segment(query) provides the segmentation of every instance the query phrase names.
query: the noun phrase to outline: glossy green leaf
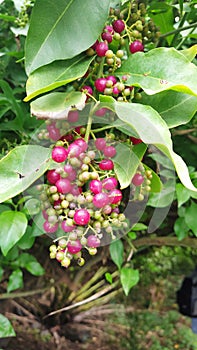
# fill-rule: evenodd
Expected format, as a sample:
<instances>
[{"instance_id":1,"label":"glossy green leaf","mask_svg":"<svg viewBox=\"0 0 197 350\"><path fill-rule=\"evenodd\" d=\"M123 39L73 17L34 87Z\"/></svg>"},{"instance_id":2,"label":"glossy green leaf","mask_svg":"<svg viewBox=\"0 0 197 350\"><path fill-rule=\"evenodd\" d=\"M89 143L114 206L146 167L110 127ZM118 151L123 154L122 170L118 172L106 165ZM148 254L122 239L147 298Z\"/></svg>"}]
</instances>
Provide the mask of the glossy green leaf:
<instances>
[{"instance_id":1,"label":"glossy green leaf","mask_svg":"<svg viewBox=\"0 0 197 350\"><path fill-rule=\"evenodd\" d=\"M45 271L44 270L43 268L33 255L26 253L24 253L20 255L18 260L21 267L24 268L33 275L38 276L39 276L43 275Z\"/></svg>"},{"instance_id":2,"label":"glossy green leaf","mask_svg":"<svg viewBox=\"0 0 197 350\"><path fill-rule=\"evenodd\" d=\"M136 223L134 226L133 225L131 229L134 231L138 231L147 230L148 227L144 224L139 222L140 223Z\"/></svg>"},{"instance_id":3,"label":"glossy green leaf","mask_svg":"<svg viewBox=\"0 0 197 350\"><path fill-rule=\"evenodd\" d=\"M130 56L117 71L117 74L121 79L122 75L128 75L127 84L140 87L149 95L150 95L167 90L173 90L194 95L197 95L197 87L196 83L197 79L197 68L194 64L190 63L186 57L174 48L162 48L151 49L148 53L138 52Z\"/></svg>"},{"instance_id":4,"label":"glossy green leaf","mask_svg":"<svg viewBox=\"0 0 197 350\"><path fill-rule=\"evenodd\" d=\"M189 228L186 223L184 217L180 217L176 219L174 226L174 231L176 235L178 238L178 240L181 240L188 236L187 235L189 230Z\"/></svg>"},{"instance_id":5,"label":"glossy green leaf","mask_svg":"<svg viewBox=\"0 0 197 350\"><path fill-rule=\"evenodd\" d=\"M110 249L110 255L112 260L116 266L120 269L123 263L123 255L124 249L123 244L121 240L116 240L116 241L111 243L110 246L109 251Z\"/></svg>"},{"instance_id":6,"label":"glossy green leaf","mask_svg":"<svg viewBox=\"0 0 197 350\"><path fill-rule=\"evenodd\" d=\"M119 118L127 124L135 129L139 136L142 141L147 144L153 144L167 156L173 163L176 169L178 175L183 185L193 191L197 191L197 190L193 185L190 179L188 169L182 158L173 151L172 144L171 136L167 126L165 122L156 111L149 106L138 104L131 104L127 103L115 102L114 105L115 111Z\"/></svg>"},{"instance_id":7,"label":"glossy green leaf","mask_svg":"<svg viewBox=\"0 0 197 350\"><path fill-rule=\"evenodd\" d=\"M14 270L9 277L7 288L7 292L10 292L23 287L23 274L21 270L19 269L15 270Z\"/></svg>"},{"instance_id":8,"label":"glossy green leaf","mask_svg":"<svg viewBox=\"0 0 197 350\"><path fill-rule=\"evenodd\" d=\"M197 97L195 96L174 91L165 91L151 96L149 95L143 94L141 101L142 104L149 105L155 109L165 121L169 128L175 127L189 122L197 111Z\"/></svg>"},{"instance_id":9,"label":"glossy green leaf","mask_svg":"<svg viewBox=\"0 0 197 350\"><path fill-rule=\"evenodd\" d=\"M167 33L174 30L174 19L173 8L172 6L165 3L166 2L151 1L149 9L150 16L154 23L156 25L159 27L159 31L163 34ZM166 37L166 39L169 45L172 41L173 36L171 35Z\"/></svg>"},{"instance_id":10,"label":"glossy green leaf","mask_svg":"<svg viewBox=\"0 0 197 350\"><path fill-rule=\"evenodd\" d=\"M142 143L135 146L131 148L131 147L121 143L116 146L117 155L113 158L114 165L114 169L120 184L121 189L123 189L129 186L130 186L132 178L136 172L137 168L139 165L145 152L146 152L147 147L146 145Z\"/></svg>"},{"instance_id":11,"label":"glossy green leaf","mask_svg":"<svg viewBox=\"0 0 197 350\"><path fill-rule=\"evenodd\" d=\"M81 53L93 44L97 39L101 32L107 18L109 10L110 0L82 0L56 0L55 2L52 0L37 0L35 4L32 12L29 31L27 36L25 52L26 66L26 71L29 74L38 68L56 60L67 59L71 58Z\"/></svg>"},{"instance_id":12,"label":"glossy green leaf","mask_svg":"<svg viewBox=\"0 0 197 350\"><path fill-rule=\"evenodd\" d=\"M85 93L73 91L75 92L66 93L60 92L54 92L36 99L35 101L31 103L31 114L41 119L66 119L67 116L69 112L73 107L74 106L79 110L83 109L85 105L86 97Z\"/></svg>"},{"instance_id":13,"label":"glossy green leaf","mask_svg":"<svg viewBox=\"0 0 197 350\"><path fill-rule=\"evenodd\" d=\"M139 271L128 267L125 267L121 269L120 274L120 278L122 286L126 296L128 296L129 293L132 287L136 285L139 281Z\"/></svg>"},{"instance_id":14,"label":"glossy green leaf","mask_svg":"<svg viewBox=\"0 0 197 350\"><path fill-rule=\"evenodd\" d=\"M0 315L0 338L12 337L16 336L15 332L10 322L6 317L1 314Z\"/></svg>"},{"instance_id":15,"label":"glossy green leaf","mask_svg":"<svg viewBox=\"0 0 197 350\"><path fill-rule=\"evenodd\" d=\"M65 85L72 81L82 77L86 72L90 64L94 57L89 57L86 55L82 54L71 59L67 60L56 61L52 63L42 67L38 69L30 75L27 81L26 88L27 92L27 96L23 101L28 101L37 96L43 93L45 93L63 85Z\"/></svg>"},{"instance_id":16,"label":"glossy green leaf","mask_svg":"<svg viewBox=\"0 0 197 350\"><path fill-rule=\"evenodd\" d=\"M111 284L112 284L113 280L113 278L111 274L112 273L107 272L106 274L105 272L105 277L107 282Z\"/></svg>"},{"instance_id":17,"label":"glossy green leaf","mask_svg":"<svg viewBox=\"0 0 197 350\"><path fill-rule=\"evenodd\" d=\"M197 44L192 46L191 47L180 51L189 61L192 61L195 57L197 53Z\"/></svg>"},{"instance_id":18,"label":"glossy green leaf","mask_svg":"<svg viewBox=\"0 0 197 350\"><path fill-rule=\"evenodd\" d=\"M5 157L0 160L0 202L4 202L6 200L15 196L23 191L27 188L41 176L48 168L50 164L50 157L51 151L50 149L35 145L23 145L15 148L8 153Z\"/></svg>"},{"instance_id":19,"label":"glossy green leaf","mask_svg":"<svg viewBox=\"0 0 197 350\"><path fill-rule=\"evenodd\" d=\"M33 235L33 231L31 226L28 226L25 233L22 238L18 241L17 246L21 249L30 249L33 245L35 241L35 237Z\"/></svg>"},{"instance_id":20,"label":"glossy green leaf","mask_svg":"<svg viewBox=\"0 0 197 350\"><path fill-rule=\"evenodd\" d=\"M4 256L6 256L9 251L20 239L24 234L26 230L27 224L27 219L25 215L23 213L14 211L5 211L0 214L0 228L1 226L0 235L0 247Z\"/></svg>"},{"instance_id":21,"label":"glossy green leaf","mask_svg":"<svg viewBox=\"0 0 197 350\"><path fill-rule=\"evenodd\" d=\"M197 212L197 204L193 202L192 203L189 207L186 208L185 217L185 221L188 226L193 232L196 237L197 235L197 220L196 216Z\"/></svg>"},{"instance_id":22,"label":"glossy green leaf","mask_svg":"<svg viewBox=\"0 0 197 350\"><path fill-rule=\"evenodd\" d=\"M188 201L190 197L190 191L186 188L180 183L176 184L176 192L178 204L178 207L181 207L184 203Z\"/></svg>"}]
</instances>

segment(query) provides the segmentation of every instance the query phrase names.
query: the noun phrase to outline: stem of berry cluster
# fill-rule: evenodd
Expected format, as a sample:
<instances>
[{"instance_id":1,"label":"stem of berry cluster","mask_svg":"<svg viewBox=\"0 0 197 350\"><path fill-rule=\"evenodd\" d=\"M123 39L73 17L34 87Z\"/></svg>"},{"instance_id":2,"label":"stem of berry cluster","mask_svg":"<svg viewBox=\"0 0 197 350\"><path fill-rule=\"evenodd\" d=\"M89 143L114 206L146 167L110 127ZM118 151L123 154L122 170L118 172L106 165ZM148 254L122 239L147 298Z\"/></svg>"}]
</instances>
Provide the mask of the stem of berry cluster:
<instances>
[{"instance_id":1,"label":"stem of berry cluster","mask_svg":"<svg viewBox=\"0 0 197 350\"><path fill-rule=\"evenodd\" d=\"M95 114L95 111L100 103L100 101L97 101L93 106L90 111L89 113L87 125L86 130L85 136L84 138L86 142L88 142L91 130L92 123L94 112Z\"/></svg>"}]
</instances>

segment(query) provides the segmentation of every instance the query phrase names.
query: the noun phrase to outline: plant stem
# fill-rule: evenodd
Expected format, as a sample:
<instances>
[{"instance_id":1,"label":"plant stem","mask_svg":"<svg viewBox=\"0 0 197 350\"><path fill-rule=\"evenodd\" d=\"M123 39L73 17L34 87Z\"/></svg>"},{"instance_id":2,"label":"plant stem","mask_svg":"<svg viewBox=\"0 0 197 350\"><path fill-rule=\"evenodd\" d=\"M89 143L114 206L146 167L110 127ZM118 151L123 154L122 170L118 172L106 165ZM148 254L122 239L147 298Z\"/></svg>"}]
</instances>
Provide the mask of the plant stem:
<instances>
[{"instance_id":1,"label":"plant stem","mask_svg":"<svg viewBox=\"0 0 197 350\"><path fill-rule=\"evenodd\" d=\"M146 237L134 240L133 243L136 249L137 248L144 246L155 246L153 245L160 246L177 246L190 247L196 249L197 247L197 239L188 237L179 241L177 237L161 237L157 236L159 237Z\"/></svg>"},{"instance_id":2,"label":"plant stem","mask_svg":"<svg viewBox=\"0 0 197 350\"><path fill-rule=\"evenodd\" d=\"M93 118L92 118L95 111L95 110L100 103L100 101L98 101L94 104L89 113L87 125L85 136L84 138L86 142L88 142L91 130L91 129Z\"/></svg>"},{"instance_id":3,"label":"plant stem","mask_svg":"<svg viewBox=\"0 0 197 350\"><path fill-rule=\"evenodd\" d=\"M174 30L161 35L160 38L164 38L166 37L177 33L183 31L197 26L197 22L196 22L194 23L193 23L187 26L178 28Z\"/></svg>"}]
</instances>

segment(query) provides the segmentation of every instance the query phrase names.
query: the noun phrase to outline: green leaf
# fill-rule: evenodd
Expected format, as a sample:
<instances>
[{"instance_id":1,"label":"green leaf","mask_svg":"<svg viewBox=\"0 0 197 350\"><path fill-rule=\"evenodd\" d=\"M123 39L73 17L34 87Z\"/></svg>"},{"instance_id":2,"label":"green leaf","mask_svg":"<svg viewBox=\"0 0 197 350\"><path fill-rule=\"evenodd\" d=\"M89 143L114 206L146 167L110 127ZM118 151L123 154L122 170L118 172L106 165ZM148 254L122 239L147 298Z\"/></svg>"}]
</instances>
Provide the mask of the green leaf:
<instances>
[{"instance_id":1,"label":"green leaf","mask_svg":"<svg viewBox=\"0 0 197 350\"><path fill-rule=\"evenodd\" d=\"M33 275L38 276L39 276L43 275L45 271L43 268L33 255L26 253L24 253L20 255L18 260L21 267L24 268Z\"/></svg>"},{"instance_id":2,"label":"green leaf","mask_svg":"<svg viewBox=\"0 0 197 350\"><path fill-rule=\"evenodd\" d=\"M189 61L192 61L195 57L197 53L197 44L192 46L191 47L180 51Z\"/></svg>"},{"instance_id":3,"label":"green leaf","mask_svg":"<svg viewBox=\"0 0 197 350\"><path fill-rule=\"evenodd\" d=\"M132 239L133 240L134 240L138 237L137 236L136 232L132 231L128 232L128 237Z\"/></svg>"},{"instance_id":4,"label":"green leaf","mask_svg":"<svg viewBox=\"0 0 197 350\"><path fill-rule=\"evenodd\" d=\"M131 288L136 285L139 281L139 271L128 267L124 267L126 268L122 268L120 272L120 278L123 289L126 295L127 297L129 293Z\"/></svg>"},{"instance_id":5,"label":"green leaf","mask_svg":"<svg viewBox=\"0 0 197 350\"><path fill-rule=\"evenodd\" d=\"M123 255L124 249L123 244L121 240L116 240L116 241L111 243L110 246L109 251L110 249L110 255L112 260L116 266L120 269L123 263Z\"/></svg>"},{"instance_id":6,"label":"green leaf","mask_svg":"<svg viewBox=\"0 0 197 350\"><path fill-rule=\"evenodd\" d=\"M138 231L147 230L148 227L144 224L142 223L138 223L134 225L134 227L133 225L131 229L134 231Z\"/></svg>"},{"instance_id":7,"label":"green leaf","mask_svg":"<svg viewBox=\"0 0 197 350\"><path fill-rule=\"evenodd\" d=\"M111 273L107 273L109 272L105 273L105 277L108 283L112 284L113 280Z\"/></svg>"},{"instance_id":8,"label":"green leaf","mask_svg":"<svg viewBox=\"0 0 197 350\"><path fill-rule=\"evenodd\" d=\"M18 241L17 246L21 249L30 249L33 245L35 241L35 237L33 235L33 230L31 226L28 226L26 231L22 238Z\"/></svg>"},{"instance_id":9,"label":"green leaf","mask_svg":"<svg viewBox=\"0 0 197 350\"><path fill-rule=\"evenodd\" d=\"M197 235L197 222L196 218L197 208L197 204L193 202L192 203L190 206L186 208L185 217L185 221L188 226L193 232L196 237Z\"/></svg>"},{"instance_id":10,"label":"green leaf","mask_svg":"<svg viewBox=\"0 0 197 350\"><path fill-rule=\"evenodd\" d=\"M152 175L150 187L151 187L150 193L156 193L161 191L163 186L159 176L150 168L145 164L143 164L143 165L146 170L150 170Z\"/></svg>"},{"instance_id":11,"label":"green leaf","mask_svg":"<svg viewBox=\"0 0 197 350\"><path fill-rule=\"evenodd\" d=\"M169 128L175 127L180 125L188 123L192 118L197 110L197 97L190 95L174 91L165 91L152 96L144 94L142 95L141 104L149 105L156 110L157 110L160 115L166 122Z\"/></svg>"},{"instance_id":12,"label":"green leaf","mask_svg":"<svg viewBox=\"0 0 197 350\"><path fill-rule=\"evenodd\" d=\"M28 212L26 213L31 216L38 214L40 211L40 200L36 199L37 198L32 198L30 199L26 202L24 206L24 210Z\"/></svg>"},{"instance_id":13,"label":"green leaf","mask_svg":"<svg viewBox=\"0 0 197 350\"><path fill-rule=\"evenodd\" d=\"M23 101L28 101L40 94L45 93L63 85L65 85L74 80L76 80L84 75L87 71L90 64L94 57L89 57L86 55L82 54L69 60L56 61L48 65L42 67L38 69L30 75L27 81L26 88L27 92L27 96Z\"/></svg>"},{"instance_id":14,"label":"green leaf","mask_svg":"<svg viewBox=\"0 0 197 350\"><path fill-rule=\"evenodd\" d=\"M1 281L4 273L4 269L0 266L0 281Z\"/></svg>"},{"instance_id":15,"label":"green leaf","mask_svg":"<svg viewBox=\"0 0 197 350\"><path fill-rule=\"evenodd\" d=\"M137 168L139 165L143 156L146 151L147 146L145 144L141 143L133 147L132 148L124 144L118 144L116 147L117 154L116 155L113 159L114 165L114 169L121 187L121 189L123 189L129 186L130 186L132 178L136 172Z\"/></svg>"},{"instance_id":16,"label":"green leaf","mask_svg":"<svg viewBox=\"0 0 197 350\"><path fill-rule=\"evenodd\" d=\"M10 322L6 317L1 314L0 315L0 338L13 337L17 336L16 335L14 330Z\"/></svg>"},{"instance_id":17,"label":"green leaf","mask_svg":"<svg viewBox=\"0 0 197 350\"><path fill-rule=\"evenodd\" d=\"M170 133L166 124L157 112L149 106L145 106L140 104L115 102L114 105L115 111L119 118L125 122L126 124L135 129L140 138L144 143L148 144L152 144L156 146L162 152L172 161L176 169L178 175L180 179L184 186L193 191L197 192L197 189L193 185L190 179L188 169L182 158L175 153L172 148L172 142Z\"/></svg>"},{"instance_id":18,"label":"green leaf","mask_svg":"<svg viewBox=\"0 0 197 350\"><path fill-rule=\"evenodd\" d=\"M174 199L175 185L175 183L174 178L173 180L169 180L163 184L163 186L162 190L158 193L151 193L149 198L148 201L148 205L157 208L164 208L172 204L172 203Z\"/></svg>"},{"instance_id":19,"label":"green leaf","mask_svg":"<svg viewBox=\"0 0 197 350\"><path fill-rule=\"evenodd\" d=\"M4 202L6 200L15 196L23 191L27 188L34 182L47 170L50 165L50 157L51 151L50 149L35 145L23 145L15 148L8 153L5 157L0 160L0 202Z\"/></svg>"},{"instance_id":20,"label":"green leaf","mask_svg":"<svg viewBox=\"0 0 197 350\"><path fill-rule=\"evenodd\" d=\"M179 183L177 184L176 185L176 192L178 204L178 208L182 206L183 204L189 200L190 196L190 191L181 184Z\"/></svg>"},{"instance_id":21,"label":"green leaf","mask_svg":"<svg viewBox=\"0 0 197 350\"><path fill-rule=\"evenodd\" d=\"M19 288L22 288L23 286L23 274L21 270L19 269L15 270L14 270L9 277L9 279L7 287L7 291L8 293Z\"/></svg>"},{"instance_id":22,"label":"green leaf","mask_svg":"<svg viewBox=\"0 0 197 350\"><path fill-rule=\"evenodd\" d=\"M173 48L162 48L164 47L151 50L147 53L139 52L129 56L129 57L116 72L117 76L120 78L124 75L128 75L127 84L140 87L149 95L150 95L167 90L174 90L193 95L197 95L197 87L196 83L197 79L197 68L194 64L190 63L186 57L175 49Z\"/></svg>"},{"instance_id":23,"label":"green leaf","mask_svg":"<svg viewBox=\"0 0 197 350\"><path fill-rule=\"evenodd\" d=\"M27 219L25 215L23 213L14 211L5 211L0 214L0 228L1 226L0 235L0 247L4 256L6 256L9 251L20 239L24 234L26 230L27 224Z\"/></svg>"},{"instance_id":24,"label":"green leaf","mask_svg":"<svg viewBox=\"0 0 197 350\"><path fill-rule=\"evenodd\" d=\"M109 10L110 0L82 0L56 0L55 2L51 0L37 0L35 4L32 12L29 31L27 37L25 50L26 66L26 71L29 74L38 68L56 60L67 59L71 58L79 54L91 46L96 41L102 30L108 15Z\"/></svg>"},{"instance_id":25,"label":"green leaf","mask_svg":"<svg viewBox=\"0 0 197 350\"><path fill-rule=\"evenodd\" d=\"M174 226L174 231L176 235L178 238L178 240L181 240L188 236L187 235L189 230L189 228L186 223L184 217L180 217L176 219Z\"/></svg>"},{"instance_id":26,"label":"green leaf","mask_svg":"<svg viewBox=\"0 0 197 350\"><path fill-rule=\"evenodd\" d=\"M84 93L75 91L73 92L68 93L58 92L54 92L36 99L35 101L31 103L31 111L32 115L42 119L65 119L67 116L69 112L73 107L74 106L79 110L83 109L85 106L86 96Z\"/></svg>"},{"instance_id":27,"label":"green leaf","mask_svg":"<svg viewBox=\"0 0 197 350\"><path fill-rule=\"evenodd\" d=\"M155 2L151 2L149 9L150 16L152 19L155 25L159 27L159 31L163 34L174 30L174 19L173 8L172 6L165 3L157 2L153 1ZM173 36L171 35L166 37L166 39L169 45L171 44Z\"/></svg>"}]
</instances>

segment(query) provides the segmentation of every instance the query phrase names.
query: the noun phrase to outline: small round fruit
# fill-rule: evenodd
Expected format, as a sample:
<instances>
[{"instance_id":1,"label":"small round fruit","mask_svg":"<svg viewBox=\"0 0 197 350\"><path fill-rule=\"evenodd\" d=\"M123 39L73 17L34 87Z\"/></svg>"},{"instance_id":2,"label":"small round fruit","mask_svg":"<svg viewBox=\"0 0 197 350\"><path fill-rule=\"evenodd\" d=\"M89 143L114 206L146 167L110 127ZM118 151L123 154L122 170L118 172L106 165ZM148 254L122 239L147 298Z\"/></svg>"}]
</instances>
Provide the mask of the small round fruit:
<instances>
[{"instance_id":1,"label":"small round fruit","mask_svg":"<svg viewBox=\"0 0 197 350\"><path fill-rule=\"evenodd\" d=\"M57 224L59 223L54 224L54 225L50 223L47 221L45 221L43 225L43 227L46 233L53 233L57 231L59 225Z\"/></svg>"},{"instance_id":2,"label":"small round fruit","mask_svg":"<svg viewBox=\"0 0 197 350\"><path fill-rule=\"evenodd\" d=\"M50 184L55 184L60 178L60 174L57 173L55 169L52 169L48 171L47 174L47 179Z\"/></svg>"},{"instance_id":3,"label":"small round fruit","mask_svg":"<svg viewBox=\"0 0 197 350\"><path fill-rule=\"evenodd\" d=\"M83 226L88 224L90 220L90 215L87 209L78 209L75 213L73 218L75 223L78 225L79 225Z\"/></svg>"},{"instance_id":4,"label":"small round fruit","mask_svg":"<svg viewBox=\"0 0 197 350\"><path fill-rule=\"evenodd\" d=\"M113 177L111 177L104 179L102 182L102 184L103 188L110 191L116 188L118 184L118 183L117 179Z\"/></svg>"},{"instance_id":5,"label":"small round fruit","mask_svg":"<svg viewBox=\"0 0 197 350\"><path fill-rule=\"evenodd\" d=\"M116 150L114 146L106 146L103 151L103 153L105 157L109 157L111 158L115 156L116 154Z\"/></svg>"},{"instance_id":6,"label":"small round fruit","mask_svg":"<svg viewBox=\"0 0 197 350\"><path fill-rule=\"evenodd\" d=\"M56 185L58 192L62 193L63 194L68 193L70 192L72 188L71 184L69 180L65 178L61 178L56 182L55 186Z\"/></svg>"},{"instance_id":7,"label":"small round fruit","mask_svg":"<svg viewBox=\"0 0 197 350\"><path fill-rule=\"evenodd\" d=\"M72 254L76 254L81 251L82 247L82 246L79 240L74 240L76 241L68 242L67 246L68 252Z\"/></svg>"},{"instance_id":8,"label":"small round fruit","mask_svg":"<svg viewBox=\"0 0 197 350\"><path fill-rule=\"evenodd\" d=\"M95 141L95 145L98 150L103 150L106 146L106 140L103 138L97 138Z\"/></svg>"},{"instance_id":9,"label":"small round fruit","mask_svg":"<svg viewBox=\"0 0 197 350\"><path fill-rule=\"evenodd\" d=\"M131 53L135 53L140 51L144 51L144 45L140 42L142 41L136 40L134 42L129 45L129 48Z\"/></svg>"},{"instance_id":10,"label":"small round fruit","mask_svg":"<svg viewBox=\"0 0 197 350\"><path fill-rule=\"evenodd\" d=\"M116 33L121 33L125 28L125 24L122 20L118 19L120 20L115 20L112 24L113 28Z\"/></svg>"},{"instance_id":11,"label":"small round fruit","mask_svg":"<svg viewBox=\"0 0 197 350\"><path fill-rule=\"evenodd\" d=\"M109 199L107 194L103 192L96 194L93 199L93 203L95 207L100 208L104 207L105 205L109 204Z\"/></svg>"},{"instance_id":12,"label":"small round fruit","mask_svg":"<svg viewBox=\"0 0 197 350\"><path fill-rule=\"evenodd\" d=\"M66 222L65 219L63 222L62 220L61 226L62 230L67 233L70 232L72 232L75 228L75 226L73 225L69 226Z\"/></svg>"},{"instance_id":13,"label":"small round fruit","mask_svg":"<svg viewBox=\"0 0 197 350\"><path fill-rule=\"evenodd\" d=\"M90 180L89 186L90 190L95 194L99 194L98 193L102 192L102 182L99 180L92 180L91 182Z\"/></svg>"},{"instance_id":14,"label":"small round fruit","mask_svg":"<svg viewBox=\"0 0 197 350\"><path fill-rule=\"evenodd\" d=\"M57 146L53 148L52 153L52 158L54 161L59 163L63 162L67 159L68 153L68 151L63 147L61 146Z\"/></svg>"},{"instance_id":15,"label":"small round fruit","mask_svg":"<svg viewBox=\"0 0 197 350\"><path fill-rule=\"evenodd\" d=\"M104 78L98 78L95 82L94 84L97 90L97 91L101 92L105 92L104 91L106 87L106 79Z\"/></svg>"},{"instance_id":16,"label":"small round fruit","mask_svg":"<svg viewBox=\"0 0 197 350\"><path fill-rule=\"evenodd\" d=\"M138 173L136 173L132 179L132 184L136 186L140 186L144 181L144 176L142 174Z\"/></svg>"},{"instance_id":17,"label":"small round fruit","mask_svg":"<svg viewBox=\"0 0 197 350\"><path fill-rule=\"evenodd\" d=\"M99 57L104 57L106 52L107 52L108 48L108 44L105 42L101 42L99 43L98 43L95 50L96 52Z\"/></svg>"},{"instance_id":18,"label":"small round fruit","mask_svg":"<svg viewBox=\"0 0 197 350\"><path fill-rule=\"evenodd\" d=\"M87 245L92 248L96 248L100 246L100 240L97 236L93 235L89 235L91 236L88 236L87 241Z\"/></svg>"},{"instance_id":19,"label":"small round fruit","mask_svg":"<svg viewBox=\"0 0 197 350\"><path fill-rule=\"evenodd\" d=\"M76 110L72 111L70 111L67 118L68 122L73 123L77 122L79 118L79 112Z\"/></svg>"},{"instance_id":20,"label":"small round fruit","mask_svg":"<svg viewBox=\"0 0 197 350\"><path fill-rule=\"evenodd\" d=\"M113 190L109 193L109 195L110 203L112 204L116 204L120 202L122 199L122 192L120 190L116 189L115 189Z\"/></svg>"},{"instance_id":21,"label":"small round fruit","mask_svg":"<svg viewBox=\"0 0 197 350\"><path fill-rule=\"evenodd\" d=\"M99 164L99 168L102 170L112 170L114 168L114 164L112 160L108 159L103 159Z\"/></svg>"}]
</instances>

